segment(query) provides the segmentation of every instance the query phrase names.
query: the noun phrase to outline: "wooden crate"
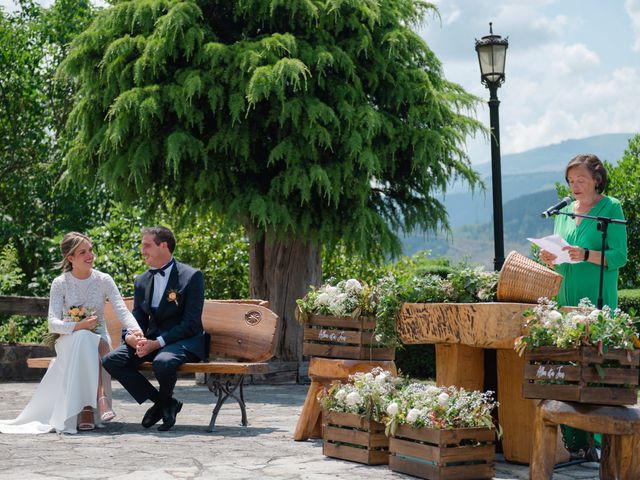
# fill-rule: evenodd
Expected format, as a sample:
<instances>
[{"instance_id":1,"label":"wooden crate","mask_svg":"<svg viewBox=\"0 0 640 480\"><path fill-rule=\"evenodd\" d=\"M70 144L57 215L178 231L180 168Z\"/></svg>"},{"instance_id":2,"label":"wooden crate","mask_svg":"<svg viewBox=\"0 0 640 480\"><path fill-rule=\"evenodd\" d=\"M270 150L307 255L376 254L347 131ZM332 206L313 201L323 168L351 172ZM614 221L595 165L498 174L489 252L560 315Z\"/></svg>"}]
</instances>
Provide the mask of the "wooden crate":
<instances>
[{"instance_id":1,"label":"wooden crate","mask_svg":"<svg viewBox=\"0 0 640 480\"><path fill-rule=\"evenodd\" d=\"M363 360L395 360L395 348L384 346L375 341L375 335L374 331L376 323L375 318L361 316L354 318L346 316L332 316L310 315L305 324L304 333L303 354L309 356Z\"/></svg>"},{"instance_id":2,"label":"wooden crate","mask_svg":"<svg viewBox=\"0 0 640 480\"><path fill-rule=\"evenodd\" d=\"M640 350L630 351L619 349L613 349L600 355L596 347L585 346L574 349L560 349L556 347L542 347L525 351L525 360L523 390L523 398L536 399L549 399L593 404L616 405L628 405L637 403L638 367L640 360Z\"/></svg>"},{"instance_id":3,"label":"wooden crate","mask_svg":"<svg viewBox=\"0 0 640 480\"><path fill-rule=\"evenodd\" d=\"M322 414L323 422L322 428L323 434L323 452L325 456L357 462L369 465L382 465L388 463L389 454L388 450L389 440L384 431L385 425L368 419L360 415L348 413L332 412L325 409Z\"/></svg>"},{"instance_id":4,"label":"wooden crate","mask_svg":"<svg viewBox=\"0 0 640 480\"><path fill-rule=\"evenodd\" d=\"M437 480L453 479L457 480L476 479L491 479L495 473L494 463L495 449L495 430L486 428L470 428L446 430L441 430L429 428L421 428L415 429L407 425L400 425L389 442L389 468L393 471L400 472L424 479Z\"/></svg>"}]
</instances>

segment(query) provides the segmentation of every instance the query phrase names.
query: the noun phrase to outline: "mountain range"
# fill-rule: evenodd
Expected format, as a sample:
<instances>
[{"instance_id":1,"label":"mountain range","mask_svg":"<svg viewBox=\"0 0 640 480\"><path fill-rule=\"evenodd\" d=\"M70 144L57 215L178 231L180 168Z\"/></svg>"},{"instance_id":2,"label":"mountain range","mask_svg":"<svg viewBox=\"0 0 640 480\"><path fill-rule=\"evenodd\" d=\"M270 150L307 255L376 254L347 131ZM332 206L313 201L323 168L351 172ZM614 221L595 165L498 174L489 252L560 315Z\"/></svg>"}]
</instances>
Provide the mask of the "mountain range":
<instances>
[{"instance_id":1,"label":"mountain range","mask_svg":"<svg viewBox=\"0 0 640 480\"><path fill-rule=\"evenodd\" d=\"M565 184L564 169L569 160L579 153L595 153L603 160L615 166L622 157L629 141L635 134L606 134L575 140L567 140L560 143L538 148L515 154L503 155L501 161L505 254L514 249L526 255L530 249L527 237L537 237L549 234L553 231L553 220L540 219L540 213L557 202L556 183ZM452 230L448 234L442 231L438 235L419 233L403 237L404 254L410 255L420 250L431 250L434 256L445 256L454 260L465 258L488 267L492 264L494 253L493 239L491 163L474 165L475 170L480 173L487 188L483 191L472 193L467 186L457 183L441 199L446 209Z\"/></svg>"}]
</instances>

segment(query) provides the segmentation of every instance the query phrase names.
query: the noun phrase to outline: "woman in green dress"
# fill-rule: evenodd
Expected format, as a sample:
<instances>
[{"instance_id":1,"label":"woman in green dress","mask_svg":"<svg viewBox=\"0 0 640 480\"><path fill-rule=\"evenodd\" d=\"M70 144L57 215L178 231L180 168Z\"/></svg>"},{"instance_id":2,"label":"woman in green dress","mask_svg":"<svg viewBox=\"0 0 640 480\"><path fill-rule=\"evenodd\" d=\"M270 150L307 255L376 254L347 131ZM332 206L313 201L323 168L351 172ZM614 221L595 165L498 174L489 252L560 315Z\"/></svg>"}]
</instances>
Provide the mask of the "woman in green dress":
<instances>
[{"instance_id":1,"label":"woman in green dress","mask_svg":"<svg viewBox=\"0 0 640 480\"><path fill-rule=\"evenodd\" d=\"M565 247L574 263L555 264L556 256L545 250L540 251L540 259L563 276L557 302L564 306L577 306L581 298L588 298L596 306L599 290L600 267L602 252L602 234L597 228L597 220L569 216L560 214L555 217L554 233L565 239L570 246ZM619 200L603 194L607 185L608 176L605 167L596 155L588 154L575 156L568 164L565 171L565 177L575 201L563 208L560 212L582 214L620 219L625 219ZM610 224L608 228L604 256L603 293L603 305L607 305L613 309L617 308L618 298L617 287L619 269L627 262L627 237L626 226L618 224ZM565 441L570 451L586 450L589 446L588 433L566 427L562 428Z\"/></svg>"},{"instance_id":2,"label":"woman in green dress","mask_svg":"<svg viewBox=\"0 0 640 480\"><path fill-rule=\"evenodd\" d=\"M564 238L571 246L565 247L571 259L578 262L555 265L556 256L544 250L540 254L541 260L562 275L563 279L558 296L559 305L576 306L582 298L588 298L596 306L599 290L599 281L602 244L602 233L597 229L598 221L579 217L573 218L561 214L556 216L554 232ZM608 179L606 169L597 156L590 154L577 156L570 161L565 170L565 176L575 201L563 208L560 212L582 214L620 219L625 219L619 200L603 195ZM604 255L603 296L603 304L609 306L613 309L617 308L617 286L619 269L627 262L627 237L626 226L618 224L609 224Z\"/></svg>"}]
</instances>

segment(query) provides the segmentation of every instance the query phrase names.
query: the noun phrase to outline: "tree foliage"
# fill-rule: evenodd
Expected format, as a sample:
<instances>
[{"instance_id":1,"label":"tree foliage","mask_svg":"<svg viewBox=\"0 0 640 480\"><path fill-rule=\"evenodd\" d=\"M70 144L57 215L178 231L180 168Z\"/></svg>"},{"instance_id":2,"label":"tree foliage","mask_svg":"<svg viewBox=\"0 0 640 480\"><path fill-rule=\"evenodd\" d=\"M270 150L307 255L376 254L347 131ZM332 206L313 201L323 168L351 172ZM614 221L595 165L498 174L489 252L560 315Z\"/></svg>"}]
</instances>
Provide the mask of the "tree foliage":
<instances>
[{"instance_id":1,"label":"tree foliage","mask_svg":"<svg viewBox=\"0 0 640 480\"><path fill-rule=\"evenodd\" d=\"M640 135L635 135L630 141L623 157L614 168L608 164L608 170L610 177L610 182L607 192L621 201L625 217L628 222L627 229L628 241L628 263L620 270L620 288L636 288L640 286L640 245L637 240L640 236L640 185L639 181L640 177Z\"/></svg>"},{"instance_id":2,"label":"tree foliage","mask_svg":"<svg viewBox=\"0 0 640 480\"><path fill-rule=\"evenodd\" d=\"M89 28L75 39L61 70L80 86L68 125L76 136L66 159L72 177L83 178L97 174L123 199L144 198L152 205L160 198L171 198L196 210L221 213L256 231L331 245L342 238L351 250L399 252L398 231L431 230L447 224L444 209L436 197L457 176L473 185L478 181L462 147L466 136L481 127L468 114L477 101L460 87L444 79L439 61L413 28L436 10L432 4L411 0L140 0L120 1L99 14Z\"/></svg>"},{"instance_id":3,"label":"tree foliage","mask_svg":"<svg viewBox=\"0 0 640 480\"><path fill-rule=\"evenodd\" d=\"M85 28L93 13L89 2L84 0L58 0L51 8L45 9L30 0L19 0L17 12L7 13L0 10L0 54L2 61L0 72L0 206L0 244L12 243L15 247L18 266L24 274L24 281L19 285L14 285L12 293L43 294L48 290L48 277L50 249L56 247L47 240L64 230L85 230L93 221L99 221L99 212L104 202L105 192L100 186L91 189L78 185L66 189L57 184L63 173L62 160L66 142L63 133L73 97L73 84L56 78L56 71L61 60L67 54L68 44L77 33Z\"/></svg>"}]
</instances>

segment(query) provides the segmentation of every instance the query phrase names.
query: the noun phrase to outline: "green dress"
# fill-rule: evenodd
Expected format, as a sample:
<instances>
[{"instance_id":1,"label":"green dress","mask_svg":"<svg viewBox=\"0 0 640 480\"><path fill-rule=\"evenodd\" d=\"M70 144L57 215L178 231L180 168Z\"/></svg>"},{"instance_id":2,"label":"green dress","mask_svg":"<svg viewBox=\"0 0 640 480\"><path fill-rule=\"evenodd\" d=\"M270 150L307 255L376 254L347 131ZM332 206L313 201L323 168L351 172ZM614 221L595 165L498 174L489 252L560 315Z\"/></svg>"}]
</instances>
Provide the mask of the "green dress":
<instances>
[{"instance_id":1,"label":"green dress","mask_svg":"<svg viewBox=\"0 0 640 480\"><path fill-rule=\"evenodd\" d=\"M558 295L558 303L564 306L577 306L581 298L589 298L593 304L597 305L599 286L599 265L589 262L581 262L573 264L567 263L557 265L556 271L564 277ZM607 231L607 241L605 251L605 256L607 263L604 270L603 281L603 304L615 309L618 303L617 288L619 268L625 265L627 258L627 237L626 226L617 224L610 224ZM571 245L578 246L586 249L600 251L602 247L602 234L597 228L598 221L584 218L577 227L574 218L564 215L556 215L554 233L559 235ZM605 196L589 211L588 215L620 219L624 218L620 202L614 198ZM574 213L574 202L560 211Z\"/></svg>"},{"instance_id":2,"label":"green dress","mask_svg":"<svg viewBox=\"0 0 640 480\"><path fill-rule=\"evenodd\" d=\"M576 307L582 298L588 298L596 306L599 290L600 265L588 262L557 264L556 271L564 276L558 296L559 305ZM603 304L615 309L618 303L617 286L619 269L627 262L627 238L626 225L610 224L607 231L605 254L606 262L603 278ZM577 227L574 218L564 215L556 215L554 233L559 235L571 245L598 251L602 251L602 234L597 228L598 221L584 218ZM620 203L617 199L605 196L589 211L588 215L620 219L624 218ZM569 451L576 452L589 446L589 433L562 425L562 430L564 441ZM574 213L574 202L560 211ZM600 435L595 434L595 445L600 446Z\"/></svg>"}]
</instances>

